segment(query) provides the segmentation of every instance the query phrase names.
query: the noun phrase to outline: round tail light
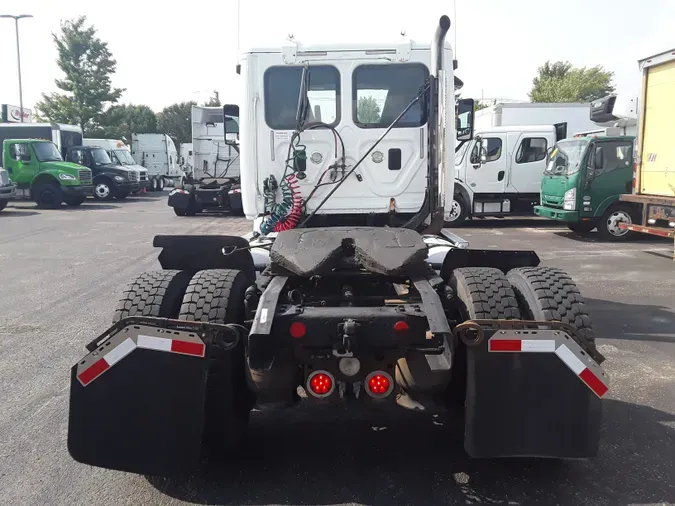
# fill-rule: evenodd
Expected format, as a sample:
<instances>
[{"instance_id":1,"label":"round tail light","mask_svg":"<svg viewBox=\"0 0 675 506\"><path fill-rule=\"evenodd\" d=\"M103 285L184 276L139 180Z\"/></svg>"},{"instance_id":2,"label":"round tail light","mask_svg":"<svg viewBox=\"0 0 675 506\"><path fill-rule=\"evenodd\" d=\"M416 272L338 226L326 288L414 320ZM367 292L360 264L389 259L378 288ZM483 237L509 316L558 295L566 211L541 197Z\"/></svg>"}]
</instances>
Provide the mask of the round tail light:
<instances>
[{"instance_id":1,"label":"round tail light","mask_svg":"<svg viewBox=\"0 0 675 506\"><path fill-rule=\"evenodd\" d=\"M366 378L365 385L367 394L374 398L384 398L391 394L394 388L394 382L392 377L387 373L383 371L373 371Z\"/></svg>"},{"instance_id":2,"label":"round tail light","mask_svg":"<svg viewBox=\"0 0 675 506\"><path fill-rule=\"evenodd\" d=\"M333 375L327 371L319 370L311 373L308 377L306 385L308 393L317 398L325 398L331 395L335 388L335 381Z\"/></svg>"}]
</instances>

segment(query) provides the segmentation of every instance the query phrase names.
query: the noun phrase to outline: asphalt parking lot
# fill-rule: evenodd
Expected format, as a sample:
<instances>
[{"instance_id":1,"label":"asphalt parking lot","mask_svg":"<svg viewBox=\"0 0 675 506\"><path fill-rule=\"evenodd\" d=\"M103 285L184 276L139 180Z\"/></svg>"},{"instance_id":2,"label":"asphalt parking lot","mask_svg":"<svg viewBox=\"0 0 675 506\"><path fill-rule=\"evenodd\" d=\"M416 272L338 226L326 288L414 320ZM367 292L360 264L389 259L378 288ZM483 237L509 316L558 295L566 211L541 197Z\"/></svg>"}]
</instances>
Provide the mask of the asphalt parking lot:
<instances>
[{"instance_id":1,"label":"asphalt parking lot","mask_svg":"<svg viewBox=\"0 0 675 506\"><path fill-rule=\"evenodd\" d=\"M364 413L351 408L323 409L303 407L287 412L271 414L253 413L248 451L223 468L180 484L75 464L66 450L69 369L84 353L84 345L110 324L116 301L129 279L141 272L159 267L151 241L155 234L243 234L251 229L245 219L220 216L176 217L166 205L165 195L151 194L122 202L86 203L81 208L39 211L30 203L13 203L0 216L0 505L36 504L296 504L307 505L362 504L376 505L433 504L675 504L675 266L672 241L648 238L629 243L609 244L581 238L554 223L536 220L484 220L456 231L477 248L535 249L545 264L561 267L570 273L585 295L611 382L609 397L604 403L604 423L600 456L594 460L561 463L528 460L470 461L463 452L460 434L441 420L401 410L376 414Z\"/></svg>"}]
</instances>

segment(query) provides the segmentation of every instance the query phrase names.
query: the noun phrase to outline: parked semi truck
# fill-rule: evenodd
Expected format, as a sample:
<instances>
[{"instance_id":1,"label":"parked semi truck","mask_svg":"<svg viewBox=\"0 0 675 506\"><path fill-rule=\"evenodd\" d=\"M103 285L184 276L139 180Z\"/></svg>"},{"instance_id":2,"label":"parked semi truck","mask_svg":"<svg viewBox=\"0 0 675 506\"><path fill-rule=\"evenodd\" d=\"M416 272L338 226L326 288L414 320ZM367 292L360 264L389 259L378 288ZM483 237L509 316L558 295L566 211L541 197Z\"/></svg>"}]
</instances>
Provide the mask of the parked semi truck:
<instances>
[{"instance_id":1,"label":"parked semi truck","mask_svg":"<svg viewBox=\"0 0 675 506\"><path fill-rule=\"evenodd\" d=\"M2 152L0 156L2 167L6 170L17 188L16 192L17 196L30 198L35 201L40 208L59 208L64 202L70 206L78 206L84 202L87 196L93 194L92 177L91 170L80 165L64 161L55 143L48 140L24 139L5 139L2 144Z\"/></svg>"},{"instance_id":2,"label":"parked semi truck","mask_svg":"<svg viewBox=\"0 0 675 506\"><path fill-rule=\"evenodd\" d=\"M181 180L181 185L185 184L187 178L191 178L193 176L194 168L194 160L193 143L180 143L180 151L179 166L184 173L185 173L185 177Z\"/></svg>"},{"instance_id":3,"label":"parked semi truck","mask_svg":"<svg viewBox=\"0 0 675 506\"><path fill-rule=\"evenodd\" d=\"M212 462L241 447L252 408L269 409L291 408L297 404L334 405L349 401L364 408L395 404L430 414L445 410L464 415L463 436L450 427L443 437L463 437L466 451L471 457L530 457L585 458L597 455L603 399L609 387L584 301L572 279L558 268L541 266L535 251L478 250L459 247L454 235L443 229L445 195L454 194L454 141L472 138L473 99L462 99L454 109L452 48L444 42L451 21L444 15L437 25L433 43L353 44L267 48L243 53L240 78L244 91L241 105L242 181L244 210L256 227L248 237L211 235L155 236L162 269L141 274L128 285L113 315L114 324L93 340L71 370L68 447L71 457L85 464L143 474L167 476L190 473L201 461ZM360 111L344 96L381 98L381 117Z\"/></svg>"},{"instance_id":4,"label":"parked semi truck","mask_svg":"<svg viewBox=\"0 0 675 506\"><path fill-rule=\"evenodd\" d=\"M9 177L8 171L0 167L0 211L4 209L9 201L14 198L16 190L16 186Z\"/></svg>"},{"instance_id":5,"label":"parked semi truck","mask_svg":"<svg viewBox=\"0 0 675 506\"><path fill-rule=\"evenodd\" d=\"M174 143L170 136L165 134L151 133L144 133L140 134L132 134L132 144L131 153L136 163L140 165L148 170L149 185L148 191L162 191L168 183L173 184L182 180L184 174L180 169L178 165L178 154Z\"/></svg>"},{"instance_id":6,"label":"parked semi truck","mask_svg":"<svg viewBox=\"0 0 675 506\"><path fill-rule=\"evenodd\" d=\"M455 157L455 184L448 226L458 226L467 219L490 216L531 215L534 206L539 204L541 176L546 166L547 151L559 140L566 137L566 122L555 125L513 126L495 127L477 132L474 140L461 144Z\"/></svg>"},{"instance_id":7,"label":"parked semi truck","mask_svg":"<svg viewBox=\"0 0 675 506\"><path fill-rule=\"evenodd\" d=\"M136 163L131 154L130 148L125 144L123 140L111 139L104 139L86 138L82 141L84 146L99 147L103 148L108 155L112 163L130 170L134 170L138 173L138 177L134 178L138 183L131 193L135 195L146 190L149 187L148 170Z\"/></svg>"},{"instance_id":8,"label":"parked semi truck","mask_svg":"<svg viewBox=\"0 0 675 506\"><path fill-rule=\"evenodd\" d=\"M73 146L67 149L66 160L89 168L92 173L94 190L93 194L96 199L103 200L111 200L115 199L122 200L129 196L132 192L137 192L142 188L139 179L139 172L135 169L113 163L105 149L97 146Z\"/></svg>"},{"instance_id":9,"label":"parked semi truck","mask_svg":"<svg viewBox=\"0 0 675 506\"><path fill-rule=\"evenodd\" d=\"M639 67L643 74L641 98L639 102L638 144L632 190L621 195L620 201L625 205L633 206L633 211L626 220L619 224L622 229L664 237L674 238L675 234L675 147L672 142L675 137L675 129L672 124L672 119L675 112L675 50L670 50L639 61Z\"/></svg>"},{"instance_id":10,"label":"parked semi truck","mask_svg":"<svg viewBox=\"0 0 675 506\"><path fill-rule=\"evenodd\" d=\"M236 214L242 214L241 185L240 186L239 135L239 111L237 106L229 110L223 107L204 107L192 106L192 126L193 172L188 174L183 185L170 192L168 204L178 216L190 216L205 211L227 211Z\"/></svg>"},{"instance_id":11,"label":"parked semi truck","mask_svg":"<svg viewBox=\"0 0 675 506\"><path fill-rule=\"evenodd\" d=\"M597 228L599 237L604 240L626 240L632 235L628 230L620 228L619 224L636 218L636 209L630 204L620 202L620 195L630 190L632 186L634 145L637 128L637 97L611 95L591 103L590 118L598 127L588 131L575 133L572 138L558 142L553 150L548 153L546 169L541 180L541 204L533 209L536 215L566 223L569 229L579 234L586 234Z\"/></svg>"}]
</instances>

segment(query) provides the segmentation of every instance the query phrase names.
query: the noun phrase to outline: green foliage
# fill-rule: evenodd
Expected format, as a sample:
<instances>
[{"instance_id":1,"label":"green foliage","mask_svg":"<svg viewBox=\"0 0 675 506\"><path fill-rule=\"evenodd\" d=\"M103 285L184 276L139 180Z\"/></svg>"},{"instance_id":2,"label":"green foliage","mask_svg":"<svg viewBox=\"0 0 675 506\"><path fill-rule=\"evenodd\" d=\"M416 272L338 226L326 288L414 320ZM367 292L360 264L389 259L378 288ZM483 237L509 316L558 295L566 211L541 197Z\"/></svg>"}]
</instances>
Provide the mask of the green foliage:
<instances>
[{"instance_id":1,"label":"green foliage","mask_svg":"<svg viewBox=\"0 0 675 506\"><path fill-rule=\"evenodd\" d=\"M65 93L42 94L42 101L35 105L40 116L50 121L81 125L86 136L98 127L106 105L116 103L125 89L112 88L111 78L116 69L116 62L108 48L107 43L98 38L94 26L85 27L86 17L82 16L61 23L61 34L52 34L58 53L57 64L65 75L65 79L55 79L56 86Z\"/></svg>"},{"instance_id":2,"label":"green foliage","mask_svg":"<svg viewBox=\"0 0 675 506\"><path fill-rule=\"evenodd\" d=\"M205 107L209 107L222 106L221 102L219 98L219 92L214 90L214 95L207 100L204 104Z\"/></svg>"},{"instance_id":3,"label":"green foliage","mask_svg":"<svg viewBox=\"0 0 675 506\"><path fill-rule=\"evenodd\" d=\"M186 102L176 103L164 108L161 112L157 114L157 126L159 131L169 135L177 146L181 143L187 143L192 142L191 108L197 104L193 100Z\"/></svg>"},{"instance_id":4,"label":"green foliage","mask_svg":"<svg viewBox=\"0 0 675 506\"><path fill-rule=\"evenodd\" d=\"M375 99L371 96L363 96L358 99L357 106L357 117L360 122L368 124L379 123L381 116L381 110Z\"/></svg>"},{"instance_id":5,"label":"green foliage","mask_svg":"<svg viewBox=\"0 0 675 506\"><path fill-rule=\"evenodd\" d=\"M157 118L153 110L149 107L144 105L123 104L111 106L101 117L100 125L95 132L96 137L125 140L126 143L131 143L132 133L153 133L157 132Z\"/></svg>"},{"instance_id":6,"label":"green foliage","mask_svg":"<svg viewBox=\"0 0 675 506\"><path fill-rule=\"evenodd\" d=\"M479 102L481 101L476 100L474 103L474 111L477 111L490 107L490 104L484 103Z\"/></svg>"},{"instance_id":7,"label":"green foliage","mask_svg":"<svg viewBox=\"0 0 675 506\"><path fill-rule=\"evenodd\" d=\"M613 72L604 70L601 66L574 68L571 63L558 61L553 63L547 61L543 66L538 69L538 76L533 79L533 86L529 96L532 102L589 102L608 95L614 91L612 84Z\"/></svg>"}]
</instances>

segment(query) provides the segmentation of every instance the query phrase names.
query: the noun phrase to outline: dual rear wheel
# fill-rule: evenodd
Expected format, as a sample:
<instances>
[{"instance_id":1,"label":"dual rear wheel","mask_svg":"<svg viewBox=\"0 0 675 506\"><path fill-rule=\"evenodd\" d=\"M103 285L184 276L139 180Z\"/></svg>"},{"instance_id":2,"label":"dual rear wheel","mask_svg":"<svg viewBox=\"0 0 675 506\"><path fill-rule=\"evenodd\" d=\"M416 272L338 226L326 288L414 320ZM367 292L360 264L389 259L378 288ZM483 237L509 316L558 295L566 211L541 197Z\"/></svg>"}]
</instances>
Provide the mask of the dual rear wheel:
<instances>
[{"instance_id":1,"label":"dual rear wheel","mask_svg":"<svg viewBox=\"0 0 675 506\"><path fill-rule=\"evenodd\" d=\"M187 271L170 270L154 271L143 273L130 283L118 304L112 323L131 316L144 316L174 318L195 321L218 323L244 323L244 295L249 283L244 273L238 270L217 269L200 271L195 274ZM244 351L243 343L228 351L217 341L207 346L209 365L202 446L204 457L212 461L218 461L227 454L238 449L243 441L253 403L246 385Z\"/></svg>"}]
</instances>

